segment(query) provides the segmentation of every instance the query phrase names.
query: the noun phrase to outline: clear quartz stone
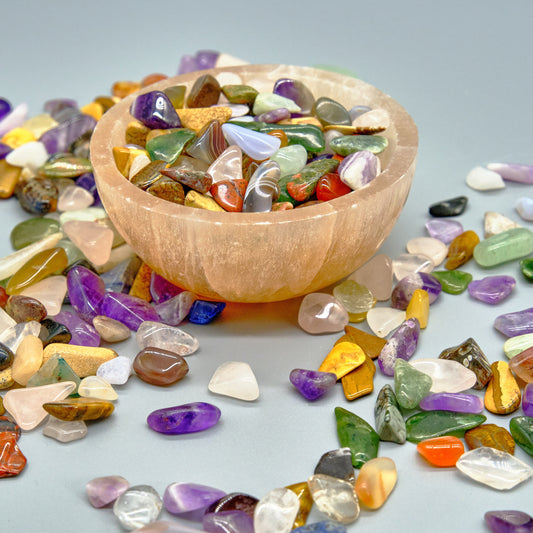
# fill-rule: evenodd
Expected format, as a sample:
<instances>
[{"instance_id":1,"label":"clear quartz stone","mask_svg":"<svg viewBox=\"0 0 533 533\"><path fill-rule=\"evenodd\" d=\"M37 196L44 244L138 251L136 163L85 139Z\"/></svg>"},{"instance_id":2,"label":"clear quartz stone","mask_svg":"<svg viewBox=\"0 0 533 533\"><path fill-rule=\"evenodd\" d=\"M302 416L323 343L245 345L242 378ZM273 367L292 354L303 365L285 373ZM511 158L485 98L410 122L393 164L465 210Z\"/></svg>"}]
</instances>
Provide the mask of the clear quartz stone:
<instances>
[{"instance_id":1,"label":"clear quartz stone","mask_svg":"<svg viewBox=\"0 0 533 533\"><path fill-rule=\"evenodd\" d=\"M489 211L484 213L484 235L485 239L513 228L522 227L517 223L500 213L492 211Z\"/></svg>"},{"instance_id":2,"label":"clear quartz stone","mask_svg":"<svg viewBox=\"0 0 533 533\"><path fill-rule=\"evenodd\" d=\"M438 239L430 237L417 237L408 241L406 245L407 251L411 254L420 254L429 257L435 266L440 265L446 257L448 252L448 246Z\"/></svg>"},{"instance_id":3,"label":"clear quartz stone","mask_svg":"<svg viewBox=\"0 0 533 533\"><path fill-rule=\"evenodd\" d=\"M51 416L43 428L43 435L53 438L60 442L66 443L84 438L87 434L87 424L82 420L64 421Z\"/></svg>"},{"instance_id":4,"label":"clear quartz stone","mask_svg":"<svg viewBox=\"0 0 533 533\"><path fill-rule=\"evenodd\" d=\"M528 479L533 473L533 469L528 465L506 452L489 447L480 447L467 452L460 457L455 466L463 473L474 480L487 485L498 490L507 490L511 489L520 483Z\"/></svg>"},{"instance_id":5,"label":"clear quartz stone","mask_svg":"<svg viewBox=\"0 0 533 533\"><path fill-rule=\"evenodd\" d=\"M442 359L417 359L409 362L414 368L432 378L432 384L430 392L434 393L443 392L458 393L470 389L475 385L477 378L474 372L457 361Z\"/></svg>"},{"instance_id":6,"label":"clear quartz stone","mask_svg":"<svg viewBox=\"0 0 533 533\"><path fill-rule=\"evenodd\" d=\"M300 506L296 493L286 488L278 488L270 491L264 497L260 499L255 508L254 515L254 529L255 533L288 533L292 530L294 522Z\"/></svg>"},{"instance_id":7,"label":"clear quartz stone","mask_svg":"<svg viewBox=\"0 0 533 533\"><path fill-rule=\"evenodd\" d=\"M140 325L136 335L137 342L141 350L147 347L152 347L170 351L182 356L187 356L193 353L198 349L199 345L198 341L195 337L176 327L169 326L162 323L151 321L145 321Z\"/></svg>"},{"instance_id":8,"label":"clear quartz stone","mask_svg":"<svg viewBox=\"0 0 533 533\"><path fill-rule=\"evenodd\" d=\"M393 273L397 280L400 280L411 274L418 272L422 272L429 273L435 268L431 258L423 254L404 253L395 258L392 262Z\"/></svg>"},{"instance_id":9,"label":"clear quartz stone","mask_svg":"<svg viewBox=\"0 0 533 533\"><path fill-rule=\"evenodd\" d=\"M34 321L27 322L16 324L4 330L0 334L0 342L5 345L15 353L22 340L28 335L32 335L38 337L41 330L41 323Z\"/></svg>"},{"instance_id":10,"label":"clear quartz stone","mask_svg":"<svg viewBox=\"0 0 533 533\"><path fill-rule=\"evenodd\" d=\"M154 488L148 485L138 485L128 489L128 490L118 497L113 506L113 511L124 528L131 531L142 527L156 520L161 512L163 503L161 497Z\"/></svg>"},{"instance_id":11,"label":"clear quartz stone","mask_svg":"<svg viewBox=\"0 0 533 533\"><path fill-rule=\"evenodd\" d=\"M259 389L256 378L249 364L245 362L228 361L221 364L216 370L209 383L208 388L211 392L247 401L255 401L259 396Z\"/></svg>"},{"instance_id":12,"label":"clear quartz stone","mask_svg":"<svg viewBox=\"0 0 533 533\"><path fill-rule=\"evenodd\" d=\"M400 326L406 320L406 313L405 311L388 307L376 307L369 310L367 314L367 323L375 335L382 338L387 336L392 331Z\"/></svg>"}]
</instances>

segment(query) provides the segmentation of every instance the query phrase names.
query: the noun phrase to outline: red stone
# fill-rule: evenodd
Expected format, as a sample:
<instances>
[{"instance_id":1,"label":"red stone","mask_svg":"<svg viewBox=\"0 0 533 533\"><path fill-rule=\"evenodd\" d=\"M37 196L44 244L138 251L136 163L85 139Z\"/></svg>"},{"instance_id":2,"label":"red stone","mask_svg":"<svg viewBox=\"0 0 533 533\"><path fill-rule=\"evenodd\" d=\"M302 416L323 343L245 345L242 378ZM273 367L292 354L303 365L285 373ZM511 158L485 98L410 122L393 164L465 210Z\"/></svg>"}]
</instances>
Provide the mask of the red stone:
<instances>
[{"instance_id":1,"label":"red stone","mask_svg":"<svg viewBox=\"0 0 533 533\"><path fill-rule=\"evenodd\" d=\"M216 182L211 186L210 191L211 194L217 203L225 210L231 212L242 212L244 199L247 186L247 181L243 179L234 179L232 180L224 180Z\"/></svg>"},{"instance_id":2,"label":"red stone","mask_svg":"<svg viewBox=\"0 0 533 533\"><path fill-rule=\"evenodd\" d=\"M2 432L0 435L0 478L17 476L24 468L27 461L17 444L16 439L8 432Z\"/></svg>"},{"instance_id":3,"label":"red stone","mask_svg":"<svg viewBox=\"0 0 533 533\"><path fill-rule=\"evenodd\" d=\"M328 201L352 192L352 189L344 183L342 181L338 173L327 173L318 180L316 191L317 199L321 201Z\"/></svg>"},{"instance_id":4,"label":"red stone","mask_svg":"<svg viewBox=\"0 0 533 533\"><path fill-rule=\"evenodd\" d=\"M0 286L0 307L3 308L4 308L7 302L9 296L7 294L5 290L5 288Z\"/></svg>"}]
</instances>

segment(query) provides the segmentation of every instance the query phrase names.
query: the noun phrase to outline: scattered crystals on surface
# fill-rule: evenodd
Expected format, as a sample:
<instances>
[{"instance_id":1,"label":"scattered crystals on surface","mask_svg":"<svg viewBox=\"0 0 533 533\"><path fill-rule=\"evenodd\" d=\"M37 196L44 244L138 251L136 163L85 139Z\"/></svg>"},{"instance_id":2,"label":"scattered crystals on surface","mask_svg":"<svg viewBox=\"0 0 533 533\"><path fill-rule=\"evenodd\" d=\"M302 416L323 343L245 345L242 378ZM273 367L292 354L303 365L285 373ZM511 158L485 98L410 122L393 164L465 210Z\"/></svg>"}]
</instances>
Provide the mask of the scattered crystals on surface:
<instances>
[{"instance_id":1,"label":"scattered crystals on surface","mask_svg":"<svg viewBox=\"0 0 533 533\"><path fill-rule=\"evenodd\" d=\"M467 230L458 236L450 243L448 251L447 260L445 264L445 269L452 270L457 268L468 262L473 256L475 248L480 244L480 240L477 234L471 230Z\"/></svg>"},{"instance_id":2,"label":"scattered crystals on surface","mask_svg":"<svg viewBox=\"0 0 533 533\"><path fill-rule=\"evenodd\" d=\"M457 412L480 414L483 410L484 406L482 399L476 395L445 392L439 392L427 396L420 401L419 408L425 411L434 410L441 410Z\"/></svg>"},{"instance_id":3,"label":"scattered crystals on surface","mask_svg":"<svg viewBox=\"0 0 533 533\"><path fill-rule=\"evenodd\" d=\"M188 518L192 519L197 517L201 518L209 506L223 497L227 493L218 489L204 485L182 482L175 482L166 487L163 497L163 503L166 510L170 513L177 515L183 515Z\"/></svg>"},{"instance_id":4,"label":"scattered crystals on surface","mask_svg":"<svg viewBox=\"0 0 533 533\"><path fill-rule=\"evenodd\" d=\"M364 351L366 356L363 364L342 377L341 380L344 394L347 400L351 401L371 393L373 392L374 386L373 380L376 371L376 367L372 359Z\"/></svg>"},{"instance_id":5,"label":"scattered crystals on surface","mask_svg":"<svg viewBox=\"0 0 533 533\"><path fill-rule=\"evenodd\" d=\"M289 379L301 395L308 400L313 401L319 399L331 389L335 384L337 380L337 376L333 373L302 369L295 369L291 371Z\"/></svg>"},{"instance_id":6,"label":"scattered crystals on surface","mask_svg":"<svg viewBox=\"0 0 533 533\"><path fill-rule=\"evenodd\" d=\"M430 376L419 371L402 359L397 359L395 363L394 372L394 382L396 399L401 407L407 410L416 408L421 400L428 395L432 384L432 380Z\"/></svg>"},{"instance_id":7,"label":"scattered crystals on surface","mask_svg":"<svg viewBox=\"0 0 533 533\"><path fill-rule=\"evenodd\" d=\"M155 521L158 517L162 509L163 503L161 498L155 489L148 485L138 485L129 488L117 497L113 506L113 512L123 527L128 530L134 530Z\"/></svg>"},{"instance_id":8,"label":"scattered crystals on surface","mask_svg":"<svg viewBox=\"0 0 533 533\"><path fill-rule=\"evenodd\" d=\"M227 303L223 302L216 302L197 299L193 302L189 311L188 318L189 322L196 324L202 324L200 325L208 324L218 317L224 309Z\"/></svg>"},{"instance_id":9,"label":"scattered crystals on surface","mask_svg":"<svg viewBox=\"0 0 533 533\"><path fill-rule=\"evenodd\" d=\"M529 455L533 456L533 418L530 416L519 416L511 419L509 426L512 437L517 444Z\"/></svg>"},{"instance_id":10,"label":"scattered crystals on surface","mask_svg":"<svg viewBox=\"0 0 533 533\"><path fill-rule=\"evenodd\" d=\"M221 416L221 412L219 408L211 404L203 402L196 402L187 404L155 410L148 415L147 422L150 428L156 432L173 435L192 433L206 430L217 424Z\"/></svg>"},{"instance_id":11,"label":"scattered crystals on surface","mask_svg":"<svg viewBox=\"0 0 533 533\"><path fill-rule=\"evenodd\" d=\"M366 287L353 280L347 280L335 286L333 290L333 295L347 311L350 318L354 315L365 313L373 307L373 295Z\"/></svg>"},{"instance_id":12,"label":"scattered crystals on surface","mask_svg":"<svg viewBox=\"0 0 533 533\"><path fill-rule=\"evenodd\" d=\"M314 474L323 474L343 480L355 484L355 474L352 462L351 450L347 447L325 452L321 457L314 471Z\"/></svg>"},{"instance_id":13,"label":"scattered crystals on surface","mask_svg":"<svg viewBox=\"0 0 533 533\"><path fill-rule=\"evenodd\" d=\"M313 334L329 333L342 331L349 321L348 313L336 298L330 295L323 293L310 293L303 298L300 305L298 316L298 323L301 328L308 333Z\"/></svg>"},{"instance_id":14,"label":"scattered crystals on surface","mask_svg":"<svg viewBox=\"0 0 533 533\"><path fill-rule=\"evenodd\" d=\"M81 378L92 375L95 375L98 368L101 364L118 356L117 352L107 347L97 347L58 343L48 344L44 350L43 357L45 363L51 358L57 355L65 360L76 374Z\"/></svg>"},{"instance_id":15,"label":"scattered crystals on surface","mask_svg":"<svg viewBox=\"0 0 533 533\"><path fill-rule=\"evenodd\" d=\"M491 366L493 376L487 387L485 394L484 401L486 409L491 412L497 414L508 414L514 412L520 407L521 397L520 389L515 379L510 370L508 362L502 361L495 361Z\"/></svg>"},{"instance_id":16,"label":"scattered crystals on surface","mask_svg":"<svg viewBox=\"0 0 533 533\"><path fill-rule=\"evenodd\" d=\"M183 357L174 352L149 345L141 350L134 359L133 364L133 368L137 376L144 381L150 384L158 386L168 386L182 380L187 374L189 370L189 366Z\"/></svg>"},{"instance_id":17,"label":"scattered crystals on surface","mask_svg":"<svg viewBox=\"0 0 533 533\"><path fill-rule=\"evenodd\" d=\"M533 250L533 232L526 228L519 227L507 230L492 236L484 240L474 247L473 254L475 260L481 267L491 267L520 258L528 256Z\"/></svg>"},{"instance_id":18,"label":"scattered crystals on surface","mask_svg":"<svg viewBox=\"0 0 533 533\"><path fill-rule=\"evenodd\" d=\"M405 277L398 282L393 291L391 297L391 307L398 309L405 310L407 307L412 297L415 290L420 289L424 290L428 293L430 304L434 302L442 291L442 288L439 282L429 274L421 272L411 274Z\"/></svg>"},{"instance_id":19,"label":"scattered crystals on surface","mask_svg":"<svg viewBox=\"0 0 533 533\"><path fill-rule=\"evenodd\" d=\"M112 413L114 409L114 405L108 401L79 397L81 398L70 398L43 403L43 409L54 417L67 421L80 420L97 420L109 417Z\"/></svg>"},{"instance_id":20,"label":"scattered crystals on surface","mask_svg":"<svg viewBox=\"0 0 533 533\"><path fill-rule=\"evenodd\" d=\"M463 196L460 196L445 200L432 204L429 208L429 214L434 217L448 217L461 215L465 211L468 201L467 197Z\"/></svg>"},{"instance_id":21,"label":"scattered crystals on surface","mask_svg":"<svg viewBox=\"0 0 533 533\"><path fill-rule=\"evenodd\" d=\"M154 308L147 302L139 298L116 292L106 292L102 301L100 310L101 314L117 320L125 325L133 331L137 331L140 325L146 321L157 321L158 316Z\"/></svg>"},{"instance_id":22,"label":"scattered crystals on surface","mask_svg":"<svg viewBox=\"0 0 533 533\"><path fill-rule=\"evenodd\" d=\"M203 529L208 533L254 533L253 522L253 518L244 512L239 510L230 510L226 511L221 511L214 513L206 513L202 520Z\"/></svg>"},{"instance_id":23,"label":"scattered crystals on surface","mask_svg":"<svg viewBox=\"0 0 533 533\"><path fill-rule=\"evenodd\" d=\"M472 280L468 286L469 295L474 298L488 304L493 305L502 301L510 295L516 284L516 280L511 276L489 276L479 280Z\"/></svg>"},{"instance_id":24,"label":"scattered crystals on surface","mask_svg":"<svg viewBox=\"0 0 533 533\"><path fill-rule=\"evenodd\" d=\"M118 395L111 385L111 384L101 377L97 376L88 376L82 379L78 387L78 393L81 397L98 399L112 401L118 399Z\"/></svg>"},{"instance_id":25,"label":"scattered crystals on surface","mask_svg":"<svg viewBox=\"0 0 533 533\"><path fill-rule=\"evenodd\" d=\"M446 271L432 271L431 275L439 281L442 287L442 291L449 294L460 294L466 290L473 277L470 273L457 270Z\"/></svg>"},{"instance_id":26,"label":"scattered crystals on surface","mask_svg":"<svg viewBox=\"0 0 533 533\"><path fill-rule=\"evenodd\" d=\"M19 475L25 468L27 460L17 444L17 439L8 432L0 432L0 478L11 477Z\"/></svg>"},{"instance_id":27,"label":"scattered crystals on surface","mask_svg":"<svg viewBox=\"0 0 533 533\"><path fill-rule=\"evenodd\" d=\"M259 500L253 496L244 493L236 492L228 493L228 494L212 504L208 509L208 513L216 513L234 510L239 510L244 512L253 519L255 506Z\"/></svg>"},{"instance_id":28,"label":"scattered crystals on surface","mask_svg":"<svg viewBox=\"0 0 533 533\"><path fill-rule=\"evenodd\" d=\"M86 485L86 491L89 501L93 507L99 508L104 507L113 502L129 488L129 482L121 476L114 475L91 479Z\"/></svg>"},{"instance_id":29,"label":"scattered crystals on surface","mask_svg":"<svg viewBox=\"0 0 533 533\"><path fill-rule=\"evenodd\" d=\"M533 198L527 197L522 197L516 200L514 207L522 219L526 221L533 221Z\"/></svg>"},{"instance_id":30,"label":"scattered crystals on surface","mask_svg":"<svg viewBox=\"0 0 533 533\"><path fill-rule=\"evenodd\" d=\"M314 474L308 480L308 484L314 501L318 509L331 519L344 524L348 524L354 522L359 516L360 508L354 485L348 482L329 476L322 474Z\"/></svg>"},{"instance_id":31,"label":"scattered crystals on surface","mask_svg":"<svg viewBox=\"0 0 533 533\"><path fill-rule=\"evenodd\" d=\"M429 219L425 225L428 232L432 238L435 238L441 241L445 244L449 244L451 242L459 235L465 231L460 221L454 220L435 218L437 219Z\"/></svg>"},{"instance_id":32,"label":"scattered crystals on surface","mask_svg":"<svg viewBox=\"0 0 533 533\"><path fill-rule=\"evenodd\" d=\"M74 312L63 310L53 316L54 322L63 325L70 334L71 336L69 343L73 345L92 347L98 347L100 344L100 337L94 327L90 324L83 320ZM57 339L57 342L62 342L61 340Z\"/></svg>"},{"instance_id":33,"label":"scattered crystals on surface","mask_svg":"<svg viewBox=\"0 0 533 533\"><path fill-rule=\"evenodd\" d=\"M338 380L364 363L366 356L361 347L356 344L346 341L336 343L327 355L320 365L318 370L321 372L329 372L334 373L337 377Z\"/></svg>"},{"instance_id":34,"label":"scattered crystals on surface","mask_svg":"<svg viewBox=\"0 0 533 533\"><path fill-rule=\"evenodd\" d=\"M434 269L434 265L431 259L427 256L423 254L419 254L405 253L395 257L392 263L393 267L393 272L396 279L400 280L411 274L419 272L429 273Z\"/></svg>"},{"instance_id":35,"label":"scattered crystals on surface","mask_svg":"<svg viewBox=\"0 0 533 533\"><path fill-rule=\"evenodd\" d=\"M485 239L497 234L501 233L509 229L521 227L519 224L513 221L500 213L492 211L486 211L484 217L484 235Z\"/></svg>"},{"instance_id":36,"label":"scattered crystals on surface","mask_svg":"<svg viewBox=\"0 0 533 533\"><path fill-rule=\"evenodd\" d=\"M500 174L492 170L480 166L476 166L466 175L466 184L472 189L480 191L490 191L505 188L504 180Z\"/></svg>"},{"instance_id":37,"label":"scattered crystals on surface","mask_svg":"<svg viewBox=\"0 0 533 533\"><path fill-rule=\"evenodd\" d=\"M208 384L208 389L213 393L231 397L247 401L255 401L259 396L259 389L257 381L252 369L248 363L239 361L226 361L219 366L215 371Z\"/></svg>"},{"instance_id":38,"label":"scattered crystals on surface","mask_svg":"<svg viewBox=\"0 0 533 533\"><path fill-rule=\"evenodd\" d=\"M376 430L381 440L386 441L394 442L402 444L406 441L406 429L405 422L401 413L400 408L393 389L388 383L379 392L374 409L375 420L376 426Z\"/></svg>"},{"instance_id":39,"label":"scattered crystals on surface","mask_svg":"<svg viewBox=\"0 0 533 533\"><path fill-rule=\"evenodd\" d=\"M54 439L60 442L65 443L70 442L84 438L87 434L87 428L86 424L83 420L73 421L64 421L51 416L43 428L43 435Z\"/></svg>"},{"instance_id":40,"label":"scattered crystals on surface","mask_svg":"<svg viewBox=\"0 0 533 533\"><path fill-rule=\"evenodd\" d=\"M417 452L432 465L438 467L450 467L455 466L456 462L464 453L464 447L462 442L458 437L450 436L442 436L428 439L421 441L417 444Z\"/></svg>"}]
</instances>

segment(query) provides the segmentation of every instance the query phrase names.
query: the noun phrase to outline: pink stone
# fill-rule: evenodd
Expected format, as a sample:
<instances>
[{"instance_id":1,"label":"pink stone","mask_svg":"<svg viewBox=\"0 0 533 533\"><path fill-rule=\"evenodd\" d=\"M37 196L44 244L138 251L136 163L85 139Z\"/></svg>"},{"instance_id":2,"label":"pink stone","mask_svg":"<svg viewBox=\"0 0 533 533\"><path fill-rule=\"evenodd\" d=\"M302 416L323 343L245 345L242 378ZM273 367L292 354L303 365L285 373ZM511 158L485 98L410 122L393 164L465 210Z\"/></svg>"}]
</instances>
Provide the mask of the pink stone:
<instances>
[{"instance_id":1,"label":"pink stone","mask_svg":"<svg viewBox=\"0 0 533 533\"><path fill-rule=\"evenodd\" d=\"M100 266L105 264L109 260L113 241L113 230L91 221L79 220L71 220L63 223L63 230L73 243L81 250L88 260L96 266Z\"/></svg>"},{"instance_id":2,"label":"pink stone","mask_svg":"<svg viewBox=\"0 0 533 533\"><path fill-rule=\"evenodd\" d=\"M112 503L129 488L129 482L124 478L120 476L106 476L93 479L87 483L86 490L89 501L94 507L99 508L104 507Z\"/></svg>"},{"instance_id":3,"label":"pink stone","mask_svg":"<svg viewBox=\"0 0 533 533\"><path fill-rule=\"evenodd\" d=\"M389 299L392 291L393 281L392 261L386 254L378 254L371 259L351 275L349 279L352 279L361 284L367 287L375 298L380 301L384 301Z\"/></svg>"},{"instance_id":4,"label":"pink stone","mask_svg":"<svg viewBox=\"0 0 533 533\"><path fill-rule=\"evenodd\" d=\"M301 303L298 316L298 322L301 328L308 333L315 334L337 332L342 331L349 321L348 313L334 296L323 293L312 293L305 296Z\"/></svg>"}]
</instances>

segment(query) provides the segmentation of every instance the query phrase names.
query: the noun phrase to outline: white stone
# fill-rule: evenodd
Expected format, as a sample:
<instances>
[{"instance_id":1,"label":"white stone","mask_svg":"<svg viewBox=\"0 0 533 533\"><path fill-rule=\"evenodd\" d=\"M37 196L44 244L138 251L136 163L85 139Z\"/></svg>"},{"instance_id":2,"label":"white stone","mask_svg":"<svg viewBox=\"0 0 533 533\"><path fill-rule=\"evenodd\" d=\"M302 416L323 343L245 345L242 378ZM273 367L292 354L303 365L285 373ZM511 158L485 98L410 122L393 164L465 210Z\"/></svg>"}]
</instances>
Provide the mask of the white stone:
<instances>
[{"instance_id":1,"label":"white stone","mask_svg":"<svg viewBox=\"0 0 533 533\"><path fill-rule=\"evenodd\" d=\"M504 451L489 447L479 447L463 454L457 461L456 466L461 472L478 482L489 486L498 490L509 490L533 475L533 470L530 466Z\"/></svg>"},{"instance_id":2,"label":"white stone","mask_svg":"<svg viewBox=\"0 0 533 533\"><path fill-rule=\"evenodd\" d=\"M78 386L78 394L82 397L110 401L114 401L118 399L118 395L110 383L100 376L87 376L81 380Z\"/></svg>"},{"instance_id":3,"label":"white stone","mask_svg":"<svg viewBox=\"0 0 533 533\"><path fill-rule=\"evenodd\" d=\"M199 346L198 340L193 336L178 328L154 321L143 321L136 332L136 341L141 350L147 347L152 347L170 351L182 356L188 356L195 352Z\"/></svg>"},{"instance_id":4,"label":"white stone","mask_svg":"<svg viewBox=\"0 0 533 533\"><path fill-rule=\"evenodd\" d=\"M148 485L137 485L128 489L128 490L118 497L113 506L113 512L123 527L128 530L136 530L156 520L162 509L163 503L161 498L155 489Z\"/></svg>"},{"instance_id":5,"label":"white stone","mask_svg":"<svg viewBox=\"0 0 533 533\"><path fill-rule=\"evenodd\" d=\"M468 174L466 178L466 184L474 190L482 191L495 190L505 188L505 184L503 179L500 174L481 166L475 166Z\"/></svg>"},{"instance_id":6,"label":"white stone","mask_svg":"<svg viewBox=\"0 0 533 533\"><path fill-rule=\"evenodd\" d=\"M245 65L249 64L249 62L225 53L220 53L216 60L215 65L216 68L232 66L238 66Z\"/></svg>"},{"instance_id":7,"label":"white stone","mask_svg":"<svg viewBox=\"0 0 533 533\"><path fill-rule=\"evenodd\" d=\"M94 197L89 191L81 187L74 185L69 185L58 195L57 211L69 211L83 209L92 205L94 201Z\"/></svg>"},{"instance_id":8,"label":"white stone","mask_svg":"<svg viewBox=\"0 0 533 533\"><path fill-rule=\"evenodd\" d=\"M525 197L521 197L516 201L514 206L521 218L527 221L533 221L533 198Z\"/></svg>"},{"instance_id":9,"label":"white stone","mask_svg":"<svg viewBox=\"0 0 533 533\"><path fill-rule=\"evenodd\" d=\"M60 215L59 220L61 226L63 226L66 222L74 220L78 221L94 221L102 218L106 218L107 216L105 209L98 207L88 207L88 208L65 212Z\"/></svg>"},{"instance_id":10,"label":"white stone","mask_svg":"<svg viewBox=\"0 0 533 533\"><path fill-rule=\"evenodd\" d=\"M132 162L130 168L128 176L130 180L136 174L146 166L150 163L150 159L147 154L142 153L135 157Z\"/></svg>"},{"instance_id":11,"label":"white stone","mask_svg":"<svg viewBox=\"0 0 533 533\"><path fill-rule=\"evenodd\" d=\"M64 421L51 416L43 428L43 435L53 438L58 441L64 443L82 439L87 435L87 424L82 420Z\"/></svg>"},{"instance_id":12,"label":"white stone","mask_svg":"<svg viewBox=\"0 0 533 533\"><path fill-rule=\"evenodd\" d=\"M217 73L216 78L222 88L225 85L239 85L243 84L241 76L235 73L231 72L222 72L218 74Z\"/></svg>"},{"instance_id":13,"label":"white stone","mask_svg":"<svg viewBox=\"0 0 533 533\"><path fill-rule=\"evenodd\" d=\"M46 309L48 315L53 316L57 314L61 311L62 304L67 291L67 280L66 276L56 275L44 279L24 289L20 294L34 298L42 303Z\"/></svg>"},{"instance_id":14,"label":"white stone","mask_svg":"<svg viewBox=\"0 0 533 533\"><path fill-rule=\"evenodd\" d=\"M366 317L368 325L375 335L382 338L386 337L389 333L400 326L406 319L406 311L387 307L375 307L369 310Z\"/></svg>"},{"instance_id":15,"label":"white stone","mask_svg":"<svg viewBox=\"0 0 533 533\"><path fill-rule=\"evenodd\" d=\"M434 268L433 261L428 256L421 254L404 253L393 259L392 263L393 273L397 280L401 280L408 275L419 272L430 273Z\"/></svg>"},{"instance_id":16,"label":"white stone","mask_svg":"<svg viewBox=\"0 0 533 533\"><path fill-rule=\"evenodd\" d=\"M41 330L41 323L34 321L25 322L16 324L4 330L0 334L0 341L15 353L22 340L28 335L32 335L38 337Z\"/></svg>"},{"instance_id":17,"label":"white stone","mask_svg":"<svg viewBox=\"0 0 533 533\"><path fill-rule=\"evenodd\" d=\"M49 156L49 155L43 143L38 141L31 141L20 146L11 151L5 158L6 162L13 166L22 167L26 167L34 172L45 163Z\"/></svg>"},{"instance_id":18,"label":"white stone","mask_svg":"<svg viewBox=\"0 0 533 533\"><path fill-rule=\"evenodd\" d=\"M373 129L387 129L390 125L390 117L388 113L383 109L373 109L362 114L356 117L352 122L352 126L360 128Z\"/></svg>"},{"instance_id":19,"label":"white stone","mask_svg":"<svg viewBox=\"0 0 533 533\"><path fill-rule=\"evenodd\" d=\"M296 493L289 489L285 488L279 488L272 490L259 500L254 511L254 529L255 533L288 533L292 530L294 521L298 513L300 505Z\"/></svg>"},{"instance_id":20,"label":"white stone","mask_svg":"<svg viewBox=\"0 0 533 533\"><path fill-rule=\"evenodd\" d=\"M131 359L126 356L119 356L103 363L98 367L96 375L104 379L109 383L113 385L122 385L127 382L133 371L133 364Z\"/></svg>"},{"instance_id":21,"label":"white stone","mask_svg":"<svg viewBox=\"0 0 533 533\"><path fill-rule=\"evenodd\" d=\"M522 226L512 220L501 214L493 211L489 211L484 213L484 237L487 238L500 233L509 229L517 228Z\"/></svg>"},{"instance_id":22,"label":"white stone","mask_svg":"<svg viewBox=\"0 0 533 533\"><path fill-rule=\"evenodd\" d=\"M476 384L477 378L475 373L457 361L444 359L418 359L409 362L415 369L431 377L432 381L430 392L435 393L441 392L458 393L470 389Z\"/></svg>"},{"instance_id":23,"label":"white stone","mask_svg":"<svg viewBox=\"0 0 533 533\"><path fill-rule=\"evenodd\" d=\"M221 364L214 373L208 385L208 390L214 393L247 401L255 401L259 396L259 387L255 376L249 364L245 362L228 361Z\"/></svg>"},{"instance_id":24,"label":"white stone","mask_svg":"<svg viewBox=\"0 0 533 533\"><path fill-rule=\"evenodd\" d=\"M438 266L443 262L447 255L448 251L448 246L440 240L429 237L418 237L407 241L406 248L409 254L420 254L429 257L436 268Z\"/></svg>"}]
</instances>

